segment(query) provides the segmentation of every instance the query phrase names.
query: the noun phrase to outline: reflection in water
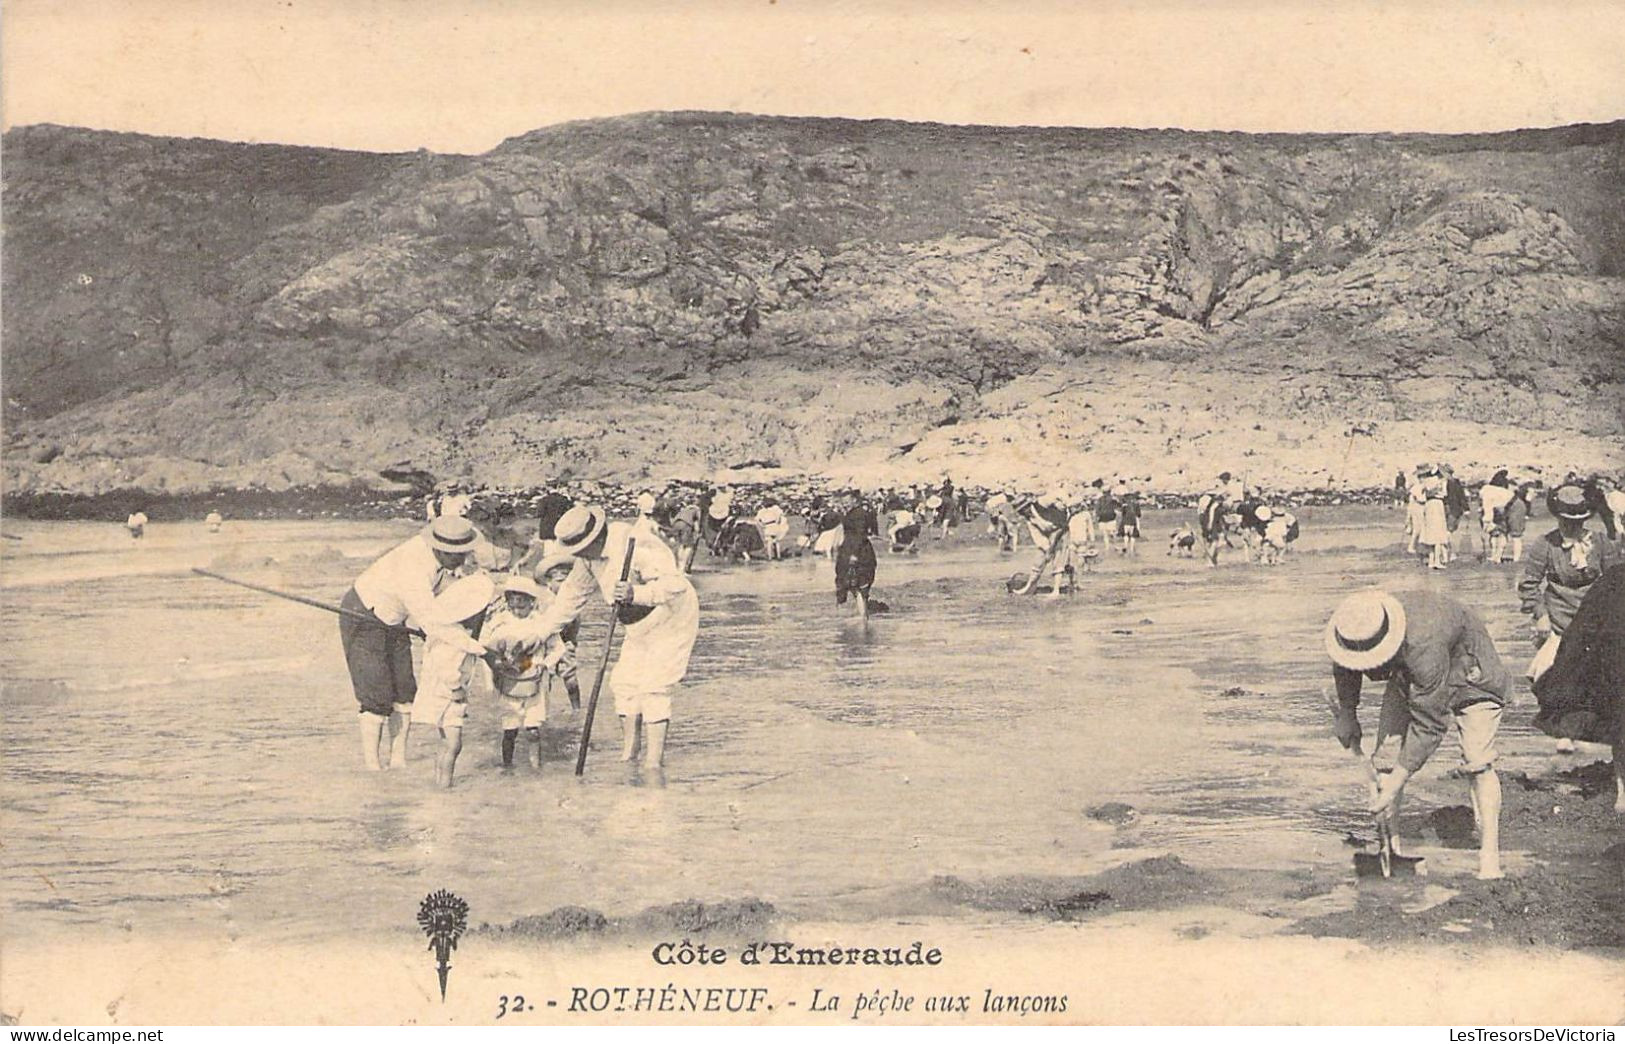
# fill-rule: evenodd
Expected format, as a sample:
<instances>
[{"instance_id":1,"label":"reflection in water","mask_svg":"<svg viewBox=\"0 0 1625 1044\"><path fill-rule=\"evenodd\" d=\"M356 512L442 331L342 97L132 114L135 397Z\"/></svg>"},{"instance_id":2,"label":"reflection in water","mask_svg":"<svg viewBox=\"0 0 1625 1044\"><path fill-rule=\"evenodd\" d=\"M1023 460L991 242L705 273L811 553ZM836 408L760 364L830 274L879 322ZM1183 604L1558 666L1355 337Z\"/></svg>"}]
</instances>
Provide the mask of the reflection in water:
<instances>
[{"instance_id":1,"label":"reflection in water","mask_svg":"<svg viewBox=\"0 0 1625 1044\"><path fill-rule=\"evenodd\" d=\"M1293 867L1347 861L1342 835L1362 827L1363 787L1327 737L1318 636L1325 612L1348 587L1408 573L1408 562L1378 548L1393 544L1391 514L1319 511L1296 560L1278 569L1220 569L1149 554L1133 563L1111 556L1072 599L1011 598L1002 584L1017 562L980 543L881 560L876 592L893 610L863 623L833 603L828 563L792 562L697 575L704 617L689 679L677 694L665 781L618 762L619 721L601 713L585 781L571 774L581 715L553 707L542 773L498 771L499 717L490 700L474 702L456 789L442 794L429 781L435 738L420 736L405 772L363 773L355 750L354 709L331 616L188 576L188 566L215 563L248 579L335 601L368 559L411 530L410 523L233 523L216 539L194 526L154 526L136 547L114 526L18 523L28 541L4 549L6 878L1 900L13 934L87 925L153 927L311 938L403 929L424 892L449 887L492 922L575 903L619 914L679 900L751 896L838 913L844 898L939 875L1075 874L1112 859L1114 843L1172 847L1191 863ZM1507 573L1463 566L1443 579L1485 613L1508 654L1516 619ZM1086 818L1086 810L1107 800L1132 804L1141 815L1118 831ZM605 624L601 616L586 622L581 662L589 685ZM1527 703L1502 730L1527 736Z\"/></svg>"}]
</instances>

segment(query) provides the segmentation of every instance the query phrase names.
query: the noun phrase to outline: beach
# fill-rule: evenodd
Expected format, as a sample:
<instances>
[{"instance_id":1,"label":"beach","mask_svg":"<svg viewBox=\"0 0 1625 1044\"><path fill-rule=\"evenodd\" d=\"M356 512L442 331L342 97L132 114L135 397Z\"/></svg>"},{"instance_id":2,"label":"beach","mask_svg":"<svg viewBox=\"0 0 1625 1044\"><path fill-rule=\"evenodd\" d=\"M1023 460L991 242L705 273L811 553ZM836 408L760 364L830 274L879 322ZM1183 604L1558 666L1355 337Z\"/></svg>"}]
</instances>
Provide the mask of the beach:
<instances>
[{"instance_id":1,"label":"beach","mask_svg":"<svg viewBox=\"0 0 1625 1044\"><path fill-rule=\"evenodd\" d=\"M379 1019L493 1021L496 996L522 986L566 1004L574 978L672 981L648 953L664 937L931 942L950 956L931 989L981 993L992 967L1028 993L1071 992L1065 1016L987 1014L1019 1021L1315 1021L1326 1017L1324 990L1357 974L1348 1019L1449 1022L1456 989L1465 1022L1618 1022L1625 962L1625 817L1613 815L1601 747L1561 756L1528 723L1535 705L1522 678L1501 730L1506 882L1475 882L1452 737L1411 787L1400 837L1431 871L1419 882L1355 886L1350 841L1370 836L1362 775L1330 735L1321 627L1342 594L1370 583L1439 587L1477 609L1515 674L1533 650L1512 589L1517 571L1464 559L1431 576L1400 552L1401 513L1377 507L1303 508L1304 537L1279 568L1166 557L1166 536L1189 512L1150 512L1138 558L1109 553L1070 599L1015 598L1003 583L1034 554L999 555L976 522L908 557L881 554L876 594L891 610L863 624L833 604L829 562L807 559L743 566L699 561L702 632L674 713L664 785L615 761L616 722L601 714L584 780L569 771L581 718L554 706L542 774L500 771L495 701L474 702L455 789L431 786L432 739L417 739L406 771L361 772L335 618L190 574L195 566L335 603L365 563L414 530L414 521L230 521L215 535L196 522L152 524L141 542L109 523L8 521L4 565L6 948L0 966L0 1011L28 1022L163 1022L167 1010L201 1020L365 1021L372 990L390 997ZM444 887L472 907L444 1008L413 919L423 895ZM1516 972L1504 1011L1489 1013L1457 973L1494 974ZM607 613L583 621L583 674L597 667ZM775 978L684 968L684 979L781 988ZM762 1021L810 1020L805 1004L762 1013ZM822 969L850 998L859 971ZM375 969L363 991L352 982L355 967Z\"/></svg>"}]
</instances>

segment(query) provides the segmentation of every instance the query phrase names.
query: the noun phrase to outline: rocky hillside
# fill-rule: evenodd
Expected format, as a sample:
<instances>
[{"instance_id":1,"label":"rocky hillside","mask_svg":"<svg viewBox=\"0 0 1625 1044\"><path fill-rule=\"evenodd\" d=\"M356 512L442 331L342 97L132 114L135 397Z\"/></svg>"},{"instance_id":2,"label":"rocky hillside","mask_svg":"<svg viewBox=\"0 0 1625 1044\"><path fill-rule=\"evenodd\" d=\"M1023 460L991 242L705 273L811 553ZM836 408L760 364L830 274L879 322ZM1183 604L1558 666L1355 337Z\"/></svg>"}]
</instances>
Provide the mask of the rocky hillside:
<instances>
[{"instance_id":1,"label":"rocky hillside","mask_svg":"<svg viewBox=\"0 0 1625 1044\"><path fill-rule=\"evenodd\" d=\"M759 463L862 480L938 476L1029 481L1125 472L1168 490L1198 488L1224 468L1284 485L1379 484L1416 459L1447 457L1472 470L1505 464L1528 470L1625 464L1625 122L1482 136L1270 135L979 127L701 114L655 114L546 127L476 157L392 156L117 135L56 127L19 128L5 135L4 381L8 491L343 484L399 462L494 484L535 484L564 473L635 480Z\"/></svg>"}]
</instances>

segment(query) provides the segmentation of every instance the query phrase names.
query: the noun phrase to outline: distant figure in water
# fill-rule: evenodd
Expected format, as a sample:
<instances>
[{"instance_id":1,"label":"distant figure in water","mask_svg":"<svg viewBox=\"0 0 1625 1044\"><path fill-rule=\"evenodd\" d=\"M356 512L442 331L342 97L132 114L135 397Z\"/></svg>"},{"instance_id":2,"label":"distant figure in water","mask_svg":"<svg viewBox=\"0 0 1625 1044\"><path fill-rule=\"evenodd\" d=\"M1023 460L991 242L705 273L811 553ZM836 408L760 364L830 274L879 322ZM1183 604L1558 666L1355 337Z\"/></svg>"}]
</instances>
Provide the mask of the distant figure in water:
<instances>
[{"instance_id":1,"label":"distant figure in water","mask_svg":"<svg viewBox=\"0 0 1625 1044\"><path fill-rule=\"evenodd\" d=\"M1216 568L1222 546L1231 546L1226 519L1227 505L1223 493L1216 490L1202 495L1198 502L1197 527L1205 556L1211 568Z\"/></svg>"},{"instance_id":2,"label":"distant figure in water","mask_svg":"<svg viewBox=\"0 0 1625 1044\"><path fill-rule=\"evenodd\" d=\"M129 515L125 524L132 539L141 539L144 535L144 530L148 520L144 512L138 510Z\"/></svg>"},{"instance_id":3,"label":"distant figure in water","mask_svg":"<svg viewBox=\"0 0 1625 1044\"><path fill-rule=\"evenodd\" d=\"M1056 487L1042 497L1028 501L1021 510L1021 517L1026 521L1029 534L1038 552L1029 590L1036 589L1046 568L1051 572L1051 597L1059 597L1063 590L1069 561L1065 553L1070 545L1069 515L1066 492Z\"/></svg>"},{"instance_id":4,"label":"distant figure in water","mask_svg":"<svg viewBox=\"0 0 1625 1044\"><path fill-rule=\"evenodd\" d=\"M1447 487L1446 480L1441 470L1431 465L1419 477L1423 500L1422 526L1418 543L1428 549L1427 568L1441 570L1447 569L1448 551L1451 537L1445 500Z\"/></svg>"},{"instance_id":5,"label":"distant figure in water","mask_svg":"<svg viewBox=\"0 0 1625 1044\"><path fill-rule=\"evenodd\" d=\"M1404 531L1407 538L1406 554L1413 555L1421 553L1419 547L1425 524L1425 508L1427 496L1424 480L1431 466L1426 464L1419 464L1416 469L1416 480L1408 487L1406 503L1406 518Z\"/></svg>"},{"instance_id":6,"label":"distant figure in water","mask_svg":"<svg viewBox=\"0 0 1625 1044\"><path fill-rule=\"evenodd\" d=\"M756 521L761 531L766 557L770 560L778 560L784 556L783 542L790 529L790 524L786 514L775 498L769 496L763 507L757 512Z\"/></svg>"},{"instance_id":7,"label":"distant figure in water","mask_svg":"<svg viewBox=\"0 0 1625 1044\"><path fill-rule=\"evenodd\" d=\"M888 530L891 553L902 553L917 550L915 544L921 532L921 527L914 512L905 507L900 507L894 513L892 522Z\"/></svg>"},{"instance_id":8,"label":"distant figure in water","mask_svg":"<svg viewBox=\"0 0 1625 1044\"><path fill-rule=\"evenodd\" d=\"M812 545L813 552L834 560L844 536L844 515L832 507L823 511L818 517L817 525L819 532Z\"/></svg>"},{"instance_id":9,"label":"distant figure in water","mask_svg":"<svg viewBox=\"0 0 1625 1044\"><path fill-rule=\"evenodd\" d=\"M1126 555L1135 555L1137 543L1140 537L1140 523L1141 507L1137 493L1130 491L1119 502L1116 534L1120 541L1119 551Z\"/></svg>"},{"instance_id":10,"label":"distant figure in water","mask_svg":"<svg viewBox=\"0 0 1625 1044\"><path fill-rule=\"evenodd\" d=\"M855 596L860 617L867 617L869 594L876 577L877 560L869 536L879 528L873 510L855 502L848 509L842 519L842 538L836 552L835 573L835 591L837 605L845 605L849 594Z\"/></svg>"},{"instance_id":11,"label":"distant figure in water","mask_svg":"<svg viewBox=\"0 0 1625 1044\"><path fill-rule=\"evenodd\" d=\"M218 511L211 510L206 517L204 521L209 533L218 533L223 525L223 518Z\"/></svg>"}]
</instances>

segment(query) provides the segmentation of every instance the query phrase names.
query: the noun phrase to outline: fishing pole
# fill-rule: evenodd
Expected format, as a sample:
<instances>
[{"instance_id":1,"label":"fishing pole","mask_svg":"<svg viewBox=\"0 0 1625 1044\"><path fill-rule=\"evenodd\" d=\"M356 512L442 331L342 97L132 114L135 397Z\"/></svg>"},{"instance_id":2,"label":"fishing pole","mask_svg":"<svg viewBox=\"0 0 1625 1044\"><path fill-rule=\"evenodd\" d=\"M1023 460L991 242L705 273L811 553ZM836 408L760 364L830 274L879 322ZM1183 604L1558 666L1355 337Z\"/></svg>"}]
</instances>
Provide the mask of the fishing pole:
<instances>
[{"instance_id":1,"label":"fishing pole","mask_svg":"<svg viewBox=\"0 0 1625 1044\"><path fill-rule=\"evenodd\" d=\"M595 716L602 686L608 667L622 604L618 599L614 604L606 636L603 656L586 709L574 772L577 777L583 776ZM633 563L633 554L636 544L635 538L628 538L620 575L621 583L629 581Z\"/></svg>"},{"instance_id":2,"label":"fishing pole","mask_svg":"<svg viewBox=\"0 0 1625 1044\"><path fill-rule=\"evenodd\" d=\"M190 571L195 574L229 584L327 611L359 622L393 630L402 630L412 636L424 638L424 632L416 628L385 623L368 613L364 613L311 598L232 578L200 568L195 567Z\"/></svg>"}]
</instances>

